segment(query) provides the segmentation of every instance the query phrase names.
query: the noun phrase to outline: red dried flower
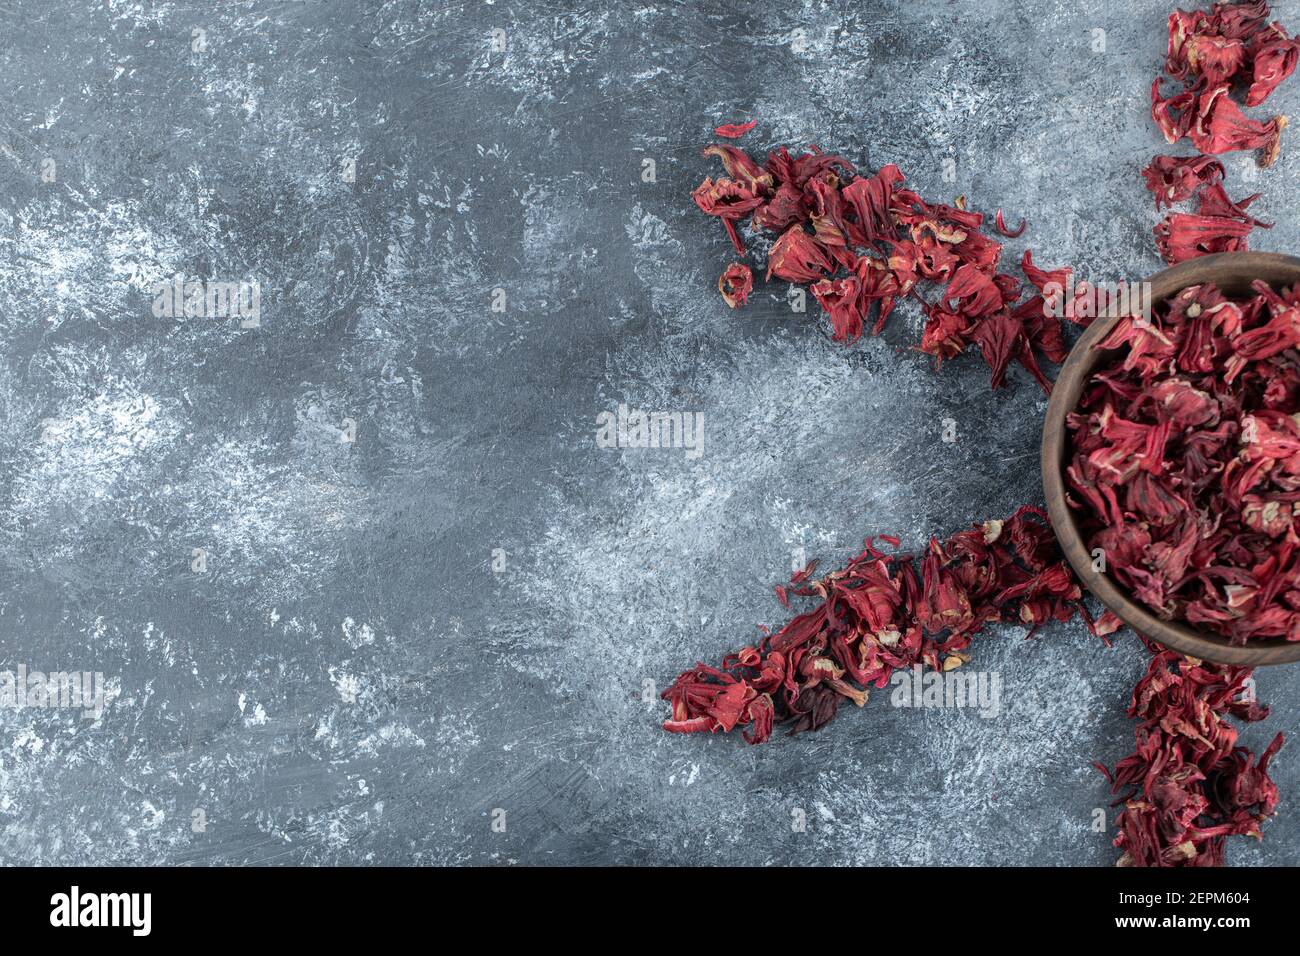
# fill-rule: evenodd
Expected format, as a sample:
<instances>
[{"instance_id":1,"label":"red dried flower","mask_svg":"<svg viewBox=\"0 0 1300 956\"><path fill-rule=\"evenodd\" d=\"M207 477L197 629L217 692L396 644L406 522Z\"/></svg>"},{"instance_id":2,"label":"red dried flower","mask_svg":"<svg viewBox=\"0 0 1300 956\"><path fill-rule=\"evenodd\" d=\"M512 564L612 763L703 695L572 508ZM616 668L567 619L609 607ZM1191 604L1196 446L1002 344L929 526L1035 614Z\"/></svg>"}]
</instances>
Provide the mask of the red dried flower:
<instances>
[{"instance_id":1,"label":"red dried flower","mask_svg":"<svg viewBox=\"0 0 1300 956\"><path fill-rule=\"evenodd\" d=\"M1231 200L1220 183L1214 183L1203 190L1198 199L1198 215L1230 218L1261 228L1272 228L1272 223L1266 223L1251 216L1246 211L1246 207L1260 197L1259 193L1253 194L1237 202Z\"/></svg>"},{"instance_id":2,"label":"red dried flower","mask_svg":"<svg viewBox=\"0 0 1300 956\"><path fill-rule=\"evenodd\" d=\"M1026 277L1042 294L1049 306L1056 306L1058 310L1064 308L1065 291L1069 285L1072 272L1070 267L1063 267L1053 270L1044 270L1037 268L1032 259L1031 250L1026 250L1022 257L1021 267Z\"/></svg>"},{"instance_id":3,"label":"red dried flower","mask_svg":"<svg viewBox=\"0 0 1300 956\"><path fill-rule=\"evenodd\" d=\"M1187 200L1203 187L1219 181L1224 175L1224 166L1212 156L1198 156L1183 158L1161 155L1153 158L1151 162L1142 172L1148 187L1155 197L1156 209Z\"/></svg>"},{"instance_id":4,"label":"red dried flower","mask_svg":"<svg viewBox=\"0 0 1300 956\"><path fill-rule=\"evenodd\" d=\"M1246 60L1246 48L1241 39L1210 34L1199 34L1188 38L1183 50L1190 72L1198 74L1205 85L1214 86L1225 82L1238 72Z\"/></svg>"},{"instance_id":5,"label":"red dried flower","mask_svg":"<svg viewBox=\"0 0 1300 956\"><path fill-rule=\"evenodd\" d=\"M744 185L753 196L766 196L775 187L772 175L762 169L742 150L736 147L714 144L703 149L703 156L715 156L721 160L728 177Z\"/></svg>"},{"instance_id":6,"label":"red dried flower","mask_svg":"<svg viewBox=\"0 0 1300 956\"><path fill-rule=\"evenodd\" d=\"M1251 224L1223 217L1172 213L1154 228L1159 252L1166 262L1172 264L1207 254L1222 252L1247 250L1246 237L1253 228Z\"/></svg>"},{"instance_id":7,"label":"red dried flower","mask_svg":"<svg viewBox=\"0 0 1300 956\"><path fill-rule=\"evenodd\" d=\"M811 194L809 219L814 229L814 239L843 265L851 270L857 260L852 250L848 227L844 218L846 209L837 176L831 171L808 180L804 193Z\"/></svg>"},{"instance_id":8,"label":"red dried flower","mask_svg":"<svg viewBox=\"0 0 1300 956\"><path fill-rule=\"evenodd\" d=\"M1216 3L1209 13L1176 11L1169 17L1169 38L1165 70L1171 76L1190 83L1194 77L1199 79L1201 87L1218 85L1238 73L1253 57L1252 42L1266 27L1268 12L1267 3Z\"/></svg>"},{"instance_id":9,"label":"red dried flower","mask_svg":"<svg viewBox=\"0 0 1300 956\"><path fill-rule=\"evenodd\" d=\"M892 271L904 293L910 292L920 279L944 283L949 280L953 271L961 261L950 246L930 234L923 234L918 241L904 240L890 243L892 250L886 261L888 268Z\"/></svg>"},{"instance_id":10,"label":"red dried flower","mask_svg":"<svg viewBox=\"0 0 1300 956\"><path fill-rule=\"evenodd\" d=\"M733 263L727 267L719 279L718 285L720 293L731 308L738 308L746 304L753 287L753 276L749 267L741 263Z\"/></svg>"},{"instance_id":11,"label":"red dried flower","mask_svg":"<svg viewBox=\"0 0 1300 956\"><path fill-rule=\"evenodd\" d=\"M998 209L995 216L995 229L1002 235L1009 238L1017 238L1024 233L1028 225L1028 221L1022 218L1020 225L1014 230L1010 230L1005 223L1002 210Z\"/></svg>"},{"instance_id":12,"label":"red dried flower","mask_svg":"<svg viewBox=\"0 0 1300 956\"><path fill-rule=\"evenodd\" d=\"M816 145L810 147L808 152L797 157L792 157L784 145L771 153L765 165L769 173L779 181L792 183L801 189L809 180L826 172L838 169L850 175L855 172L854 166L841 156L823 153Z\"/></svg>"},{"instance_id":13,"label":"red dried flower","mask_svg":"<svg viewBox=\"0 0 1300 956\"><path fill-rule=\"evenodd\" d=\"M979 346L982 356L992 371L991 387L996 388L1002 385L1010 360L1020 352L1024 345L1024 323L1009 312L1000 312L975 326L971 334L972 340Z\"/></svg>"},{"instance_id":14,"label":"red dried flower","mask_svg":"<svg viewBox=\"0 0 1300 956\"><path fill-rule=\"evenodd\" d=\"M788 281L806 283L818 281L834 270L834 265L814 239L802 229L801 225L796 224L789 227L774 244L769 255L769 263L766 277L770 279L773 274Z\"/></svg>"},{"instance_id":15,"label":"red dried flower","mask_svg":"<svg viewBox=\"0 0 1300 956\"><path fill-rule=\"evenodd\" d=\"M833 329L835 341L853 341L860 337L863 325L863 315L859 301L860 284L855 276L834 280L824 279L814 283L810 288L819 303L829 314Z\"/></svg>"},{"instance_id":16,"label":"red dried flower","mask_svg":"<svg viewBox=\"0 0 1300 956\"><path fill-rule=\"evenodd\" d=\"M803 190L788 182L781 184L769 198L767 202L754 213L753 224L757 227L773 231L782 231L792 225L801 223L809 217L809 208Z\"/></svg>"},{"instance_id":17,"label":"red dried flower","mask_svg":"<svg viewBox=\"0 0 1300 956\"><path fill-rule=\"evenodd\" d=\"M1195 93L1185 92L1166 98L1161 97L1160 92L1161 81L1158 77L1153 82L1151 93L1151 109L1152 117L1159 127L1167 142L1173 144L1186 135L1193 117L1191 107L1197 102Z\"/></svg>"},{"instance_id":18,"label":"red dried flower","mask_svg":"<svg viewBox=\"0 0 1300 956\"><path fill-rule=\"evenodd\" d=\"M1269 16L1269 8L1267 2L1227 2L1222 0L1213 4L1210 16L1212 22L1219 33L1226 37L1241 38L1248 38L1263 28Z\"/></svg>"},{"instance_id":19,"label":"red dried flower","mask_svg":"<svg viewBox=\"0 0 1300 956\"><path fill-rule=\"evenodd\" d=\"M1003 303L1002 291L991 276L982 271L974 264L964 263L957 270L941 297L941 301L948 303L959 303L962 313L971 317L980 317L988 315L1000 308Z\"/></svg>"},{"instance_id":20,"label":"red dried flower","mask_svg":"<svg viewBox=\"0 0 1300 956\"><path fill-rule=\"evenodd\" d=\"M919 346L919 350L936 358L940 364L947 359L955 358L970 344L974 323L962 313L945 309L937 305L924 307L927 318Z\"/></svg>"},{"instance_id":21,"label":"red dried flower","mask_svg":"<svg viewBox=\"0 0 1300 956\"><path fill-rule=\"evenodd\" d=\"M1177 9L1168 19L1169 29L1168 49L1164 71L1176 78L1185 79L1189 71L1185 49L1188 39L1209 28L1209 18L1203 11L1185 12Z\"/></svg>"},{"instance_id":22,"label":"red dried flower","mask_svg":"<svg viewBox=\"0 0 1300 956\"><path fill-rule=\"evenodd\" d=\"M855 274L859 283L859 305L864 319L869 312L872 302L879 303L878 319L872 329L872 334L880 334L895 304L897 297L904 292L895 274L887 264L878 259L864 256L859 259L855 266Z\"/></svg>"},{"instance_id":23,"label":"red dried flower","mask_svg":"<svg viewBox=\"0 0 1300 956\"><path fill-rule=\"evenodd\" d=\"M1239 150L1259 150L1259 166L1271 166L1279 154L1281 133L1288 123L1287 117L1278 115L1265 124L1248 118L1228 95L1228 85L1222 85L1199 96L1194 119L1185 133L1202 153L1216 154Z\"/></svg>"},{"instance_id":24,"label":"red dried flower","mask_svg":"<svg viewBox=\"0 0 1300 956\"><path fill-rule=\"evenodd\" d=\"M715 181L707 177L692 193L692 199L705 214L721 218L738 253L744 255L745 249L735 227L735 222L757 209L763 202L762 197L756 196L747 185L728 179L720 179Z\"/></svg>"},{"instance_id":25,"label":"red dried flower","mask_svg":"<svg viewBox=\"0 0 1300 956\"><path fill-rule=\"evenodd\" d=\"M756 127L758 121L755 119L748 122L740 124L724 124L716 127L714 131L716 135L726 138L739 138Z\"/></svg>"},{"instance_id":26,"label":"red dried flower","mask_svg":"<svg viewBox=\"0 0 1300 956\"><path fill-rule=\"evenodd\" d=\"M888 164L871 177L859 177L843 189L843 196L855 211L857 232L855 237L858 245L865 245L884 238L893 239L895 235L895 226L890 212L893 188L905 178L897 165Z\"/></svg>"},{"instance_id":27,"label":"red dried flower","mask_svg":"<svg viewBox=\"0 0 1300 956\"><path fill-rule=\"evenodd\" d=\"M1300 40L1290 38L1278 24L1273 24L1252 40L1251 52L1253 60L1253 81L1247 93L1246 104L1253 107L1262 104L1276 87L1295 71L1300 55Z\"/></svg>"}]
</instances>

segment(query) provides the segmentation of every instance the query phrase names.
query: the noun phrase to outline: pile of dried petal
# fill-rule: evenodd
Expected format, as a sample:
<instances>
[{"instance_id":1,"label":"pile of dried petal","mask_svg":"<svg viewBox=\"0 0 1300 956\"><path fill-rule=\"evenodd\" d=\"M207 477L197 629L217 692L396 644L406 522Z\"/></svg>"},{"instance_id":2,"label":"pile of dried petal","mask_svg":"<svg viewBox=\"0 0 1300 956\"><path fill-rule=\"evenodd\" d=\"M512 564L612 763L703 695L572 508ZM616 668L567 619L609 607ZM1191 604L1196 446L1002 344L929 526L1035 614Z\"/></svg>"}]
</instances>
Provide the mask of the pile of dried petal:
<instances>
[{"instance_id":1,"label":"pile of dried petal","mask_svg":"<svg viewBox=\"0 0 1300 956\"><path fill-rule=\"evenodd\" d=\"M1246 690L1250 669L1203 663L1147 643L1153 654L1147 673L1135 689L1128 716L1141 721L1136 733L1136 752L1118 763L1113 774L1102 767L1124 806L1116 821L1119 833L1113 844L1124 851L1119 866L1218 866L1223 864L1224 838L1231 835L1261 836L1259 825L1276 811L1279 791L1268 775L1268 765L1283 743L1284 735L1278 734L1256 762L1250 750L1236 745L1237 731L1225 718L1230 715L1249 722L1267 717L1268 709L1254 702Z\"/></svg>"},{"instance_id":2,"label":"pile of dried petal","mask_svg":"<svg viewBox=\"0 0 1300 956\"><path fill-rule=\"evenodd\" d=\"M738 227L747 218L752 229L778 234L768 256L766 276L806 285L830 318L836 342L859 339L874 307L877 312L871 334L879 334L900 297L917 299L927 319L919 348L942 362L976 344L992 371L992 387L1004 385L1006 368L1013 359L1023 365L1046 391L1051 383L1040 369L1038 356L1060 363L1067 352L1060 317L1066 310L1049 308L1043 296L1045 281L1056 281L1068 288L1069 268L1045 272L1034 267L1030 253L1025 251L1021 268L1037 292L1020 304L1022 280L997 270L1003 246L982 232L983 214L967 210L960 198L954 206L930 203L902 185L904 176L897 166L888 165L872 176L860 176L844 157L823 153L816 147L797 157L783 147L769 153L763 166L735 145L713 144L703 152L722 161L726 176L706 179L691 194L699 209L721 220L738 254L747 252ZM750 284L747 266L731 265L718 284L731 307L742 305ZM933 301L923 300L917 290L928 283L943 289ZM1018 236L1025 226L1008 231L998 211L993 227L1004 236Z\"/></svg>"},{"instance_id":3,"label":"pile of dried petal","mask_svg":"<svg viewBox=\"0 0 1300 956\"><path fill-rule=\"evenodd\" d=\"M1291 38L1279 23L1270 22L1268 3L1215 3L1210 12L1177 10L1169 17L1169 40L1164 72L1183 85L1180 92L1163 98L1159 76L1152 86L1152 116L1171 145L1186 136L1201 153L1216 154L1239 150L1260 150L1259 165L1270 166L1278 156L1281 130L1287 125L1286 117L1276 116L1265 124L1246 117L1230 94L1234 80L1250 80L1245 103L1251 107L1262 104L1274 89L1295 70L1300 53L1300 42Z\"/></svg>"},{"instance_id":4,"label":"pile of dried petal","mask_svg":"<svg viewBox=\"0 0 1300 956\"><path fill-rule=\"evenodd\" d=\"M1246 117L1230 94L1234 80L1250 81L1245 101L1248 106L1260 105L1295 68L1300 54L1300 40L1290 38L1280 24L1268 21L1269 11L1266 2L1238 4L1216 3L1210 11L1174 12L1169 19L1169 39L1165 73L1182 84L1181 91L1166 98L1161 95L1161 77L1152 86L1152 116L1170 144L1187 137L1202 154L1218 154L1238 150L1259 150L1259 165L1270 166L1279 154L1281 132L1288 120L1280 115L1264 124ZM1200 196L1196 213L1170 213L1155 229L1160 254L1169 264L1209 253L1247 250L1247 236L1254 226L1271 227L1244 212L1258 194L1233 203L1222 188L1223 166L1207 155L1188 157L1156 156L1143 174L1159 208Z\"/></svg>"},{"instance_id":5,"label":"pile of dried petal","mask_svg":"<svg viewBox=\"0 0 1300 956\"><path fill-rule=\"evenodd\" d=\"M791 595L819 598L817 607L792 619L782 630L724 658L719 668L700 663L682 675L661 695L672 704L672 714L663 727L672 732L729 731L742 726L745 739L755 744L768 740L775 723L791 723L791 733L819 729L832 719L843 700L865 704L870 686L883 687L895 671L919 664L949 671L969 659L963 652L987 622L1015 621L1033 628L1051 619L1067 620L1083 610L1080 587L1062 557L1041 509L1022 508L1005 521L990 521L957 534L942 544L933 539L917 567L910 555L885 555L867 540L865 550L840 570L814 580L815 562L793 576L789 585L776 588L783 605ZM1106 634L1120 625L1110 614L1095 630ZM898 539L881 536L895 547Z\"/></svg>"},{"instance_id":6,"label":"pile of dried petal","mask_svg":"<svg viewBox=\"0 0 1300 956\"><path fill-rule=\"evenodd\" d=\"M1207 254L1248 250L1247 237L1254 227L1272 228L1272 224L1255 219L1245 209L1260 196L1257 192L1235 203L1228 197L1220 181L1224 173L1222 165L1212 157L1202 156L1181 159L1169 156L1157 156L1143 172L1149 188L1155 196L1157 208L1196 197L1198 205L1195 214L1171 212L1154 229L1159 251L1163 259L1171 264Z\"/></svg>"},{"instance_id":7,"label":"pile of dried petal","mask_svg":"<svg viewBox=\"0 0 1300 956\"><path fill-rule=\"evenodd\" d=\"M1300 294L1291 289L1280 295L1258 280L1249 301L1229 301L1211 283L1190 287L1154 309L1150 324L1139 318L1123 318L1098 346L1121 351L1095 375L1067 422L1072 444L1066 478L1090 548L1103 550L1109 572L1163 620L1180 620L1243 644L1254 638L1300 639L1300 414L1295 414L1300 395Z\"/></svg>"}]
</instances>

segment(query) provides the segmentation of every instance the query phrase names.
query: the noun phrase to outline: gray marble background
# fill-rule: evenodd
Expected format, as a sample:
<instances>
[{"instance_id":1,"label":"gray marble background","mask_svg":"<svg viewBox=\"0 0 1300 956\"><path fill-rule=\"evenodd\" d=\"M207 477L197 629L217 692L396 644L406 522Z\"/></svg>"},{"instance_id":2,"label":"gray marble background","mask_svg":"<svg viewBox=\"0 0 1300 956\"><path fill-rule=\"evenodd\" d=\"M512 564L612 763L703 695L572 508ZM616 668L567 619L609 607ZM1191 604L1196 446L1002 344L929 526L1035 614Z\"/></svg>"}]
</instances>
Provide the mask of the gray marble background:
<instances>
[{"instance_id":1,"label":"gray marble background","mask_svg":"<svg viewBox=\"0 0 1300 956\"><path fill-rule=\"evenodd\" d=\"M1133 746L1125 705L1146 658L1130 637L1108 651L1073 623L1025 640L1012 628L984 634L971 666L1001 675L1002 713L894 709L883 694L819 734L751 748L734 738L665 736L642 692L786 619L771 593L799 547L834 567L870 532L897 532L910 547L1041 498L1036 453L1044 397L1021 371L996 395L973 355L936 371L914 345L920 316L902 306L885 337L841 348L815 314L792 314L782 285L759 285L747 312L731 313L713 288L731 248L688 193L715 165L698 154L716 122L757 114L751 149L816 142L868 167L897 161L920 191L1032 221L1006 251L1108 280L1154 272L1153 211L1137 172L1162 145L1146 111L1170 0L754 4L483 2L0 2L0 641L0 668L102 670L113 692L98 721L67 710L0 710L0 861L7 863L483 863L1110 864L1110 836L1089 826L1109 794L1092 761L1114 762ZM595 416L619 404L706 414L705 454L596 448ZM1260 249L1295 250L1300 133L1291 130L1271 171L1230 156L1229 192L1262 190ZM173 274L261 283L261 328L222 318L155 318L152 286ZM1263 842L1235 841L1230 863L1300 864L1300 753L1291 746L1275 765L1286 802ZM1300 670L1272 668L1257 677L1275 716L1243 734L1255 746L1296 725ZM1290 82L1267 106L1294 113L1300 81ZM1277 16L1300 28L1300 4L1284 3ZM942 418L958 422L958 442L939 441ZM206 573L191 570L194 548L209 554Z\"/></svg>"}]
</instances>

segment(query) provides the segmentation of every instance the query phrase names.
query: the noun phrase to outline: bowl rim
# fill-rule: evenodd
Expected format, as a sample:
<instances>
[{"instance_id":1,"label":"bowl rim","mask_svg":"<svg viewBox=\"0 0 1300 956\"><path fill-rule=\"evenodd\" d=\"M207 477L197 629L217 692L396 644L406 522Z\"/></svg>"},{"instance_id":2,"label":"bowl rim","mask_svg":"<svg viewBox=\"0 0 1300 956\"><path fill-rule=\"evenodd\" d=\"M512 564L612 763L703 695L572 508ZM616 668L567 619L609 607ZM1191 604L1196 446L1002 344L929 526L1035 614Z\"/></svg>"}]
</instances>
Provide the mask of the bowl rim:
<instances>
[{"instance_id":1,"label":"bowl rim","mask_svg":"<svg viewBox=\"0 0 1300 956\"><path fill-rule=\"evenodd\" d=\"M1041 472L1050 522L1065 556L1084 586L1131 628L1174 650L1190 656L1223 664L1252 666L1300 661L1300 643L1280 638L1261 639L1245 645L1231 645L1226 637L1194 629L1183 622L1161 620L1103 571L1094 570L1092 556L1083 541L1067 501L1064 473L1067 449L1066 415L1074 410L1095 366L1111 351L1093 348L1125 316L1115 315L1095 320L1072 347L1053 387L1044 421L1041 445ZM1253 279L1263 279L1274 287L1300 284L1300 258L1276 253L1236 252L1209 255L1174 265L1143 280L1150 285L1151 301L1156 304L1190 286L1210 281L1233 292L1246 288Z\"/></svg>"}]
</instances>

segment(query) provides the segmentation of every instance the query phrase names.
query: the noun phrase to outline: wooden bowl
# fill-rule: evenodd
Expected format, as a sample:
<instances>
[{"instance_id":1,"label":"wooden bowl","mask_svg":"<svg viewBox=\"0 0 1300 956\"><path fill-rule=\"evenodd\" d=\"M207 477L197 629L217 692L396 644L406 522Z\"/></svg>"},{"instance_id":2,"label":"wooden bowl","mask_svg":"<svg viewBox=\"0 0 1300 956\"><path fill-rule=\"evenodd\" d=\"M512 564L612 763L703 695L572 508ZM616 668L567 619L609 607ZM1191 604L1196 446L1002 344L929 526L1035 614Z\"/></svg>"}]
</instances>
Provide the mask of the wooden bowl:
<instances>
[{"instance_id":1,"label":"wooden bowl","mask_svg":"<svg viewBox=\"0 0 1300 956\"><path fill-rule=\"evenodd\" d=\"M1066 415L1077 407L1082 392L1098 363L1117 350L1100 350L1095 347L1120 319L1121 315L1097 319L1075 343L1055 383L1046 414L1041 447L1042 478L1050 520L1065 555L1084 586L1130 627L1181 653L1217 663L1250 666L1300 661L1300 643L1278 638L1253 640L1244 646L1233 646L1224 636L1195 629L1182 622L1161 620L1103 571L1093 571L1093 559L1078 530L1073 511L1067 504L1064 471L1069 436L1065 426ZM1213 281L1226 295L1249 295L1251 281L1260 278L1276 288L1300 284L1300 258L1271 253L1243 252L1210 255L1181 263L1149 277L1152 307L1191 285Z\"/></svg>"}]
</instances>

